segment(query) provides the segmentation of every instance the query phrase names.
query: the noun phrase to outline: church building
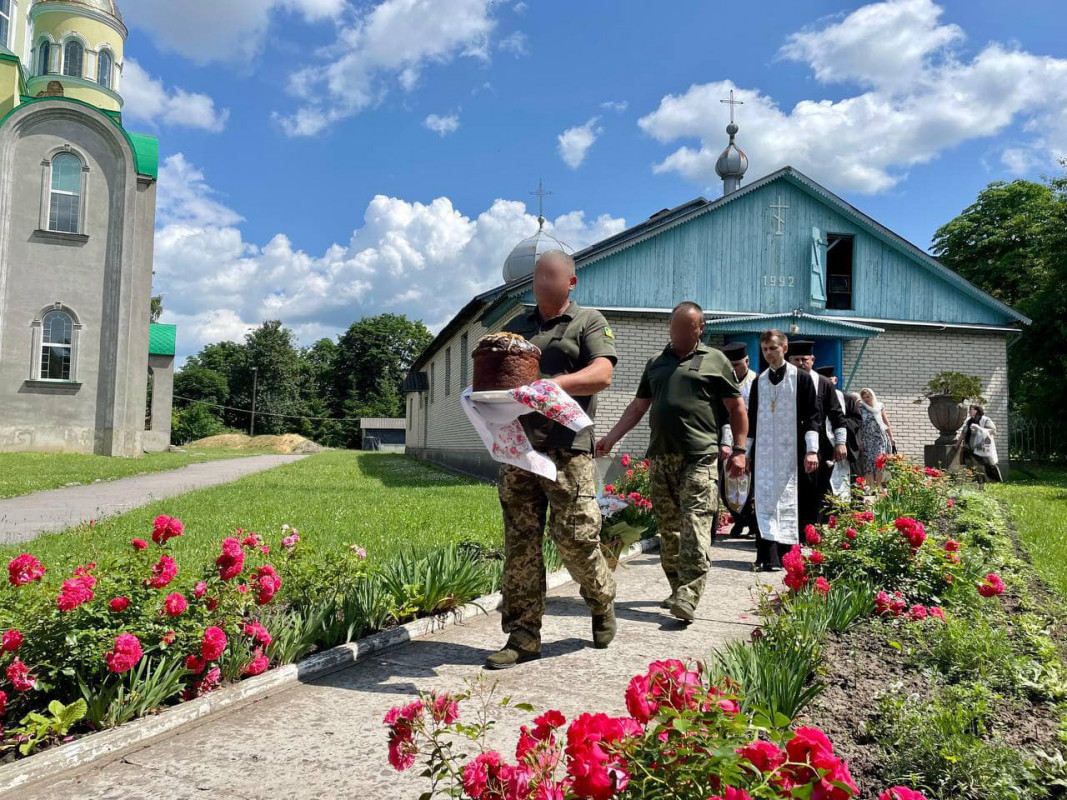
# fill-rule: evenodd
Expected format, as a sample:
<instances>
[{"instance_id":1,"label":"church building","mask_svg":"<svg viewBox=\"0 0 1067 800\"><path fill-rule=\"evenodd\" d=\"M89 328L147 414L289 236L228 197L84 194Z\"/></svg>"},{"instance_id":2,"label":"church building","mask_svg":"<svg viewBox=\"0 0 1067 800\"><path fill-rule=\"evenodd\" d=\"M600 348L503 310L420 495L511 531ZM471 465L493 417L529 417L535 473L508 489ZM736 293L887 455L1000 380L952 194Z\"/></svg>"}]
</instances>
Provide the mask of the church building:
<instances>
[{"instance_id":1,"label":"church building","mask_svg":"<svg viewBox=\"0 0 1067 800\"><path fill-rule=\"evenodd\" d=\"M730 121L729 144L716 163L725 193L712 201L702 197L656 213L634 226L575 253L578 281L572 300L602 310L615 334L619 358L612 386L600 395L596 423L597 434L610 430L632 398L647 360L668 345L667 322L671 309L682 300L694 301L706 309L706 340L712 345L745 341L753 368L759 367L758 333L777 327L791 337L815 340L816 366L834 366L846 392L871 387L886 407L901 451L919 461L938 435L927 414L926 401L916 402L928 381L943 370L980 376L988 402L987 413L1008 435L1008 349L1029 319L983 292L914 245L789 165L742 186L749 161L735 141L739 127ZM482 335L500 329L509 319L534 305L530 278L537 253L565 246L542 230L516 247L504 263L503 284L471 300L442 331L413 365L407 380L407 451L425 460L491 479L497 469L461 409L457 395L470 383L472 350ZM643 455L649 436L647 420L623 439L616 451Z\"/></svg>"},{"instance_id":2,"label":"church building","mask_svg":"<svg viewBox=\"0 0 1067 800\"><path fill-rule=\"evenodd\" d=\"M114 0L0 0L0 451L33 450L132 456L169 446L174 327L150 325L158 147L156 138L130 132L123 126L121 86L127 30ZM153 384L152 409L148 409L149 375Z\"/></svg>"}]
</instances>

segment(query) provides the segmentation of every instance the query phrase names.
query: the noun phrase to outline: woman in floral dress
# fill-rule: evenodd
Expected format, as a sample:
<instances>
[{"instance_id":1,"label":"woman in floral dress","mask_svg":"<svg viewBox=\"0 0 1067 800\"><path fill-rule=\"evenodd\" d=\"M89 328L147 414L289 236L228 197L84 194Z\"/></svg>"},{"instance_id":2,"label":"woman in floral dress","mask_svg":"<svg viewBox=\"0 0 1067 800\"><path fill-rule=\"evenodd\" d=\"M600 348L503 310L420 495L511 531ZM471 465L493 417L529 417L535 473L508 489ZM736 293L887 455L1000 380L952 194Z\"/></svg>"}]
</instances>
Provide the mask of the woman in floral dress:
<instances>
[{"instance_id":1,"label":"woman in floral dress","mask_svg":"<svg viewBox=\"0 0 1067 800\"><path fill-rule=\"evenodd\" d=\"M860 463L862 473L868 486L881 486L884 482L884 470L879 468L879 457L888 454L894 442L893 431L883 406L871 389L865 388L860 391L862 424L860 435L861 446Z\"/></svg>"}]
</instances>

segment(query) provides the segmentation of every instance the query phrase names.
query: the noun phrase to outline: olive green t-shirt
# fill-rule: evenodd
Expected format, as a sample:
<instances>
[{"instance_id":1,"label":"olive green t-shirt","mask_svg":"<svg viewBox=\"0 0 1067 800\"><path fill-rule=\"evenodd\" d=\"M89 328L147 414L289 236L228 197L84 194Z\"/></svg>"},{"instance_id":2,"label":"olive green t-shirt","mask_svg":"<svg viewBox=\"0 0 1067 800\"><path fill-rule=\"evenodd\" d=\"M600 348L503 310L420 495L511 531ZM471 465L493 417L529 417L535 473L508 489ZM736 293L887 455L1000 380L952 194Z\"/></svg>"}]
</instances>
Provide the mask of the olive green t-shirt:
<instances>
[{"instance_id":1,"label":"olive green t-shirt","mask_svg":"<svg viewBox=\"0 0 1067 800\"><path fill-rule=\"evenodd\" d=\"M516 317L503 327L505 331L521 335L541 349L540 373L543 379L579 371L587 366L596 358L606 357L615 365L617 358L613 333L602 314L598 310L582 308L572 301L564 312L555 318L543 321L537 308ZM522 425L533 447L538 450L567 449L578 452L593 452L594 435L592 426L580 432L574 432L540 414L534 413L521 416ZM591 418L595 418L597 401L595 395L574 398Z\"/></svg>"},{"instance_id":2,"label":"olive green t-shirt","mask_svg":"<svg viewBox=\"0 0 1067 800\"><path fill-rule=\"evenodd\" d=\"M706 455L716 452L719 442L718 429L722 399L741 397L741 392L729 362L720 350L699 344L694 351L685 356L678 356L670 346L647 363L636 393L637 398L651 399L650 415L651 439L647 455Z\"/></svg>"}]
</instances>

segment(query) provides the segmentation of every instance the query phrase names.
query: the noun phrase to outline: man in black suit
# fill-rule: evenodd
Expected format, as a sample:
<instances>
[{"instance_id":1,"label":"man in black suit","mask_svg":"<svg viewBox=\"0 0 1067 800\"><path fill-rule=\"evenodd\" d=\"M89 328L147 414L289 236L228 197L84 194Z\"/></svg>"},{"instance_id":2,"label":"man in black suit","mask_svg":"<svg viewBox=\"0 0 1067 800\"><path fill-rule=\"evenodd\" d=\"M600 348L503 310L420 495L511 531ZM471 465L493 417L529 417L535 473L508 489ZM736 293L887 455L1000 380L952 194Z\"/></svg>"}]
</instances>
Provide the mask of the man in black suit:
<instances>
[{"instance_id":1,"label":"man in black suit","mask_svg":"<svg viewBox=\"0 0 1067 800\"><path fill-rule=\"evenodd\" d=\"M825 366L816 368L816 372L829 380L837 390L838 398L843 404L847 437L846 443L851 474L857 476L862 474L859 468L860 435L862 427L861 400L857 394L843 392L839 385L839 380L834 366Z\"/></svg>"},{"instance_id":2,"label":"man in black suit","mask_svg":"<svg viewBox=\"0 0 1067 800\"><path fill-rule=\"evenodd\" d=\"M848 459L845 412L834 385L826 378L813 371L814 363L814 342L809 340L795 340L790 343L789 360L796 367L809 374L814 381L818 400L819 470L812 475L803 475L801 479L813 481L815 492L819 499L821 520L826 517L826 496L829 491L834 463Z\"/></svg>"}]
</instances>

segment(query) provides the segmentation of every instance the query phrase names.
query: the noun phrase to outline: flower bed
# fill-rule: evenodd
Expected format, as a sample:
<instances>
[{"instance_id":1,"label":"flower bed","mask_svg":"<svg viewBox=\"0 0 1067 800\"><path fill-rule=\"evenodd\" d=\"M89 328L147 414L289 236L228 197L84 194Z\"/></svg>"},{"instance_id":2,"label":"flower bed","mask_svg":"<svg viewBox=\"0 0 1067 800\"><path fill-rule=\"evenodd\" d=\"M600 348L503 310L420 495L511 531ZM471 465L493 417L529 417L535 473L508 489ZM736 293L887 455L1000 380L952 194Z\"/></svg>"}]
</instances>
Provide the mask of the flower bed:
<instances>
[{"instance_id":1,"label":"flower bed","mask_svg":"<svg viewBox=\"0 0 1067 800\"><path fill-rule=\"evenodd\" d=\"M91 731L116 726L169 704L188 701L230 683L416 617L445 613L497 588L500 571L491 554L472 544L443 548L421 558L406 553L380 567L369 567L365 550L357 545L322 548L288 525L269 537L239 529L219 542L216 557L193 574L178 570L175 557L185 531L180 520L160 515L147 536L131 540L125 553L79 566L69 574L57 574L29 552L9 560L0 590L0 760L10 760Z\"/></svg>"},{"instance_id":2,"label":"flower bed","mask_svg":"<svg viewBox=\"0 0 1067 800\"><path fill-rule=\"evenodd\" d=\"M827 525L808 528L806 547L796 546L785 560L787 592L763 599L763 623L749 642L734 641L702 663L653 662L646 673L633 677L626 694L627 718L584 712L567 725L558 712L546 711L520 730L513 758L483 748L491 713L480 684L456 697L424 696L386 716L391 764L405 770L423 758L430 785L426 797L464 797L473 800L554 800L628 798L739 800L762 798L880 798L884 800L1047 797L1067 784L1067 770L1057 735L1067 684L1046 615L1028 608L1022 575L1004 533L997 504L981 494L951 485L947 476L894 457L887 462L887 488L869 501L861 484ZM461 716L460 705L483 698L473 722ZM1019 726L1011 710L1042 722ZM862 681L847 683L853 664L862 669ZM880 668L895 659L896 672ZM478 755L461 756L473 746Z\"/></svg>"}]
</instances>

